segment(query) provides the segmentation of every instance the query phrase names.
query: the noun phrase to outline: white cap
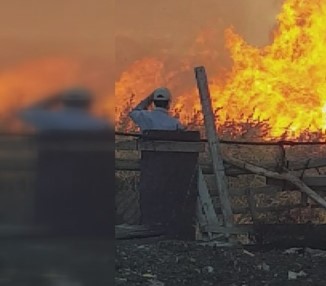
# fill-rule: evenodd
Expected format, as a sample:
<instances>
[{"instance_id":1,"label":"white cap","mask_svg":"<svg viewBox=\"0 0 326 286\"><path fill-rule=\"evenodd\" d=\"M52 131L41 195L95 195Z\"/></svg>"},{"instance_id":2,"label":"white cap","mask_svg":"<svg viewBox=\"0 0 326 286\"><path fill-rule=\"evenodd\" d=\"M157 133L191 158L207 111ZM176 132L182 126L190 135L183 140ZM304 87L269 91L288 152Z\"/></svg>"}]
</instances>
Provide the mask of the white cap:
<instances>
[{"instance_id":1,"label":"white cap","mask_svg":"<svg viewBox=\"0 0 326 286\"><path fill-rule=\"evenodd\" d=\"M66 90L62 92L62 97L64 101L89 101L92 99L92 95L90 91L86 89L78 87L77 88L73 88Z\"/></svg>"},{"instance_id":2,"label":"white cap","mask_svg":"<svg viewBox=\"0 0 326 286\"><path fill-rule=\"evenodd\" d=\"M169 89L164 87L163 87L156 89L154 92L154 96L153 100L156 101L170 101L171 99L171 93Z\"/></svg>"}]
</instances>

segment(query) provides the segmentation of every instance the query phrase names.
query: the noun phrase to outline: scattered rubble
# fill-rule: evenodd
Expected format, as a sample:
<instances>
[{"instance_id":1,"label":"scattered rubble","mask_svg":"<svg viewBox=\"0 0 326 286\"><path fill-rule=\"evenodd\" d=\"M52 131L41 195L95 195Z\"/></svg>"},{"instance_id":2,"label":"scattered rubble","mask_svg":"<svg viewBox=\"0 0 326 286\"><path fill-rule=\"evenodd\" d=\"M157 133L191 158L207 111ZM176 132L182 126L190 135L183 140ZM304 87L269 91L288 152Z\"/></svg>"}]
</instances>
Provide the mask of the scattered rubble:
<instances>
[{"instance_id":1,"label":"scattered rubble","mask_svg":"<svg viewBox=\"0 0 326 286\"><path fill-rule=\"evenodd\" d=\"M214 247L194 242L174 241L159 241L155 239L141 240L126 240L117 242L116 273L118 285L178 286L184 285L193 286L217 285L221 286L258 285L274 286L295 285L311 285L316 286L326 285L326 279L324 272L326 261L325 252L321 250L301 249L260 250L252 248L231 247Z\"/></svg>"}]
</instances>

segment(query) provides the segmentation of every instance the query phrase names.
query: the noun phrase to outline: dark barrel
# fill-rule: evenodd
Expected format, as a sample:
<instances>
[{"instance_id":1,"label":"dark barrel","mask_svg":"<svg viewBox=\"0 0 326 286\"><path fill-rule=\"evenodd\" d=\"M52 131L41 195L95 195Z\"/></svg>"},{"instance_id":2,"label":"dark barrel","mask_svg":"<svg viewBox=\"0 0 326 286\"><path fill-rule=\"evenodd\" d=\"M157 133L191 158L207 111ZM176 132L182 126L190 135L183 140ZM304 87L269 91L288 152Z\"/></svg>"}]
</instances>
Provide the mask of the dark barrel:
<instances>
[{"instance_id":1,"label":"dark barrel","mask_svg":"<svg viewBox=\"0 0 326 286\"><path fill-rule=\"evenodd\" d=\"M184 239L191 240L195 238L195 222L197 191L197 172L198 152L152 151L141 151L141 174L139 192L140 190L140 201L142 220L142 224L153 226L159 225L163 226L167 237L179 239ZM143 136L141 140L148 141L158 140L161 141L184 141L193 142L200 141L200 136L199 132L159 131L147 131Z\"/></svg>"},{"instance_id":2,"label":"dark barrel","mask_svg":"<svg viewBox=\"0 0 326 286\"><path fill-rule=\"evenodd\" d=\"M71 235L105 235L114 236L114 139L114 135L112 131L98 132L67 132L55 131L38 135L38 155L36 201L36 223L50 227L56 234Z\"/></svg>"}]
</instances>

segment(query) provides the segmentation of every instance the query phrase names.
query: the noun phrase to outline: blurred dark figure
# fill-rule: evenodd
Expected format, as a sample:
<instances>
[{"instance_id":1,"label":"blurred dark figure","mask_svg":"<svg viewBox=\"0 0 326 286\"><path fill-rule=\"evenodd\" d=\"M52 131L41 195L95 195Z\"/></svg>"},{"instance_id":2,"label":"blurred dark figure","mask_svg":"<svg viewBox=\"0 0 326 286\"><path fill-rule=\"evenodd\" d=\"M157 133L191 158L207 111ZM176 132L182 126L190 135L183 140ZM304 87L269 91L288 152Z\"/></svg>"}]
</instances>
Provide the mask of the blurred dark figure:
<instances>
[{"instance_id":1,"label":"blurred dark figure","mask_svg":"<svg viewBox=\"0 0 326 286\"><path fill-rule=\"evenodd\" d=\"M19 115L24 122L35 128L38 146L36 190L35 195L35 223L48 231L51 236L42 236L32 239L12 242L8 242L9 246L19 254L15 257L11 254L7 260L8 265L15 268L15 277L18 282L11 285L76 285L80 286L113 285L114 261L114 188L115 184L114 155L114 128L108 121L98 118L91 113L92 104L94 100L93 96L89 91L82 88L75 88L55 94L22 110ZM52 276L48 278L50 271Z\"/></svg>"},{"instance_id":2,"label":"blurred dark figure","mask_svg":"<svg viewBox=\"0 0 326 286\"><path fill-rule=\"evenodd\" d=\"M81 88L73 88L56 94L50 97L40 101L21 111L20 116L22 120L31 125L39 132L58 130L63 131L67 130L80 131L97 131L111 128L107 121L102 119L97 118L90 113L91 106L93 101L93 95L88 90Z\"/></svg>"},{"instance_id":3,"label":"blurred dark figure","mask_svg":"<svg viewBox=\"0 0 326 286\"><path fill-rule=\"evenodd\" d=\"M107 121L95 117L90 112L93 97L89 91L79 88L75 88L60 93L32 105L21 112L21 119L33 125L38 132L38 151L37 182L35 215L37 224L49 227L57 234L90 235L109 235L113 237L114 213L114 154L113 150L114 136L113 129Z\"/></svg>"}]
</instances>

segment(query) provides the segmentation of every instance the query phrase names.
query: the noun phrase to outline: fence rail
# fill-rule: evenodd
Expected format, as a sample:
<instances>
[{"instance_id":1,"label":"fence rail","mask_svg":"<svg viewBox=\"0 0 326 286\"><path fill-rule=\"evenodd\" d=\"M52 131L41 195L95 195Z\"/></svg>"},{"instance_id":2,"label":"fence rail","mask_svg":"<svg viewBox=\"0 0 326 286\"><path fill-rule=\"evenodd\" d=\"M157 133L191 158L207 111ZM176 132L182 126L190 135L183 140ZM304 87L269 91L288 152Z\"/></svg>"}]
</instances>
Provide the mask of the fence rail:
<instances>
[{"instance_id":1,"label":"fence rail","mask_svg":"<svg viewBox=\"0 0 326 286\"><path fill-rule=\"evenodd\" d=\"M246 197L248 205L242 207L232 206L232 210L234 214L251 214L257 218L257 213L276 212L283 212L292 209L300 209L308 206L312 209L316 209L320 206L312 203L308 204L306 199L290 204L266 206L257 205L255 197L257 195L263 195L274 196L282 192L296 192L300 194L299 190L284 181L266 179L266 185L255 187L231 188L229 192L232 198L241 197ZM312 169L321 168L326 166L326 158L309 158L302 160L283 160L282 163L289 171L301 171L303 174L305 170ZM218 193L216 183L214 179L212 164L211 162L205 159L200 159L199 164L202 170L210 194L213 199L217 198L218 202ZM116 158L115 165L117 171L140 171L140 158ZM326 192L326 176L310 176L304 175L302 178L303 182L316 191L321 192ZM236 177L244 175L253 175L250 171L239 168L224 161L225 172L228 177ZM271 171L277 171L281 168L279 164L276 160L271 162L266 161L261 163L260 166ZM116 145L117 151L121 150L120 146L124 146L124 151L128 150L128 146L133 146L130 150L135 150L135 140L130 140L134 143L120 143ZM222 209L215 203L215 209L218 214L220 214Z\"/></svg>"},{"instance_id":2,"label":"fence rail","mask_svg":"<svg viewBox=\"0 0 326 286\"><path fill-rule=\"evenodd\" d=\"M33 188L34 180L33 176L35 171L37 156L37 147L36 142L32 136L0 136L0 190L7 190ZM207 142L178 142L166 141L144 142L134 140L117 140L114 148L117 153L115 164L116 171L140 171L140 160L137 155L139 150L186 152L205 152ZM230 188L230 195L233 197L248 196L248 188L253 196L262 194L273 195L281 192L296 190L292 186L281 181L275 180L267 180L267 184L259 187ZM321 168L326 166L326 158L310 158L303 160L288 160L282 161L290 171L301 171L309 169ZM202 158L199 163L206 180L210 194L214 199L218 194L215 182L212 178L213 170L211 162ZM315 190L322 192L326 191L326 176L303 176L303 181ZM292 203L291 204L265 207L259 206L255 206L255 212L282 211L287 209L304 207L308 204ZM253 174L246 170L236 167L224 162L226 176L233 177ZM252 210L249 204L244 207L233 207L234 214L249 214ZM274 171L280 167L275 161L271 162L264 161L259 165L265 168ZM124 152L132 152L134 158L119 158L119 151ZM82 145L78 146L79 149L88 148L105 148L100 143L99 145L87 146ZM217 214L220 212L218 205L215 205ZM309 207L314 208L319 207L310 203Z\"/></svg>"}]
</instances>

